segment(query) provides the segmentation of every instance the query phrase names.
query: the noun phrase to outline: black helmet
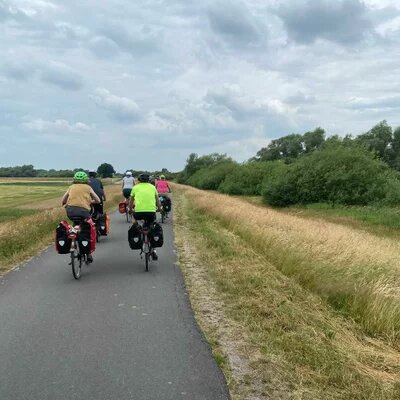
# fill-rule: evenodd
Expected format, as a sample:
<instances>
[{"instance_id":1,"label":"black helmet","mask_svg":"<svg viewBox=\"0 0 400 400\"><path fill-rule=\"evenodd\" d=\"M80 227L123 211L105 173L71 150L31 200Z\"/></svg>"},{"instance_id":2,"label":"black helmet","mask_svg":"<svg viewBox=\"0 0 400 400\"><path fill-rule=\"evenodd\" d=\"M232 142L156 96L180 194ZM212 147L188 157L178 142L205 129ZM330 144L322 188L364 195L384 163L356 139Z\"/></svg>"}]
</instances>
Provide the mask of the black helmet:
<instances>
[{"instance_id":1,"label":"black helmet","mask_svg":"<svg viewBox=\"0 0 400 400\"><path fill-rule=\"evenodd\" d=\"M143 173L138 176L138 181L141 182L149 182L149 175L145 173Z\"/></svg>"},{"instance_id":2,"label":"black helmet","mask_svg":"<svg viewBox=\"0 0 400 400\"><path fill-rule=\"evenodd\" d=\"M97 172L93 170L89 171L89 176L92 177L96 177L97 176Z\"/></svg>"}]
</instances>

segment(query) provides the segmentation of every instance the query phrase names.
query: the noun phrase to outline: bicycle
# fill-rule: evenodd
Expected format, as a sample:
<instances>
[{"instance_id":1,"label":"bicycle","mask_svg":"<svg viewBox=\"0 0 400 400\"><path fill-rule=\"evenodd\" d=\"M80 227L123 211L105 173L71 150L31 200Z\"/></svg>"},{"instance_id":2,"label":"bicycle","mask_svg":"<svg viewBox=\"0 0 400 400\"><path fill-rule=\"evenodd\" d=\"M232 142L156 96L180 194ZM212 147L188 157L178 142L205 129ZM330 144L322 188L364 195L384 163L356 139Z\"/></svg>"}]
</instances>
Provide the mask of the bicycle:
<instances>
[{"instance_id":1,"label":"bicycle","mask_svg":"<svg viewBox=\"0 0 400 400\"><path fill-rule=\"evenodd\" d=\"M142 242L142 246L140 255L143 260L143 253L144 255L146 272L150 271L149 270L149 264L154 250L151 244L150 239L150 227L149 225L146 221L142 220L138 222L141 227Z\"/></svg>"},{"instance_id":2,"label":"bicycle","mask_svg":"<svg viewBox=\"0 0 400 400\"><path fill-rule=\"evenodd\" d=\"M165 196L160 195L161 208L160 212L161 216L161 222L164 223L164 221L168 218L169 214L170 213L166 210L165 203Z\"/></svg>"},{"instance_id":3,"label":"bicycle","mask_svg":"<svg viewBox=\"0 0 400 400\"><path fill-rule=\"evenodd\" d=\"M77 238L80 231L80 223L82 222L82 218L75 218L71 220L73 221L74 225L69 228L68 237L71 241L70 254L71 260L69 265L71 265L73 277L77 280L81 278L81 269L83 261L87 266L89 263L87 254L81 254Z\"/></svg>"}]
</instances>

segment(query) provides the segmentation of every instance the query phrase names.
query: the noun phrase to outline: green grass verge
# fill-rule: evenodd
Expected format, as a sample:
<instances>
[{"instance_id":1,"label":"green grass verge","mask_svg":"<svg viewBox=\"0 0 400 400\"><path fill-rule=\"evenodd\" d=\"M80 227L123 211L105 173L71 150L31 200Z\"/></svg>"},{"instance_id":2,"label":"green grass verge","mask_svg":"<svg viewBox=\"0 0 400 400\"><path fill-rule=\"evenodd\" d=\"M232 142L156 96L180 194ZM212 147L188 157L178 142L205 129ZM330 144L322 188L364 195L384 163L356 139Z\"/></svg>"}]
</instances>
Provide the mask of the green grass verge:
<instances>
[{"instance_id":1,"label":"green grass verge","mask_svg":"<svg viewBox=\"0 0 400 400\"><path fill-rule=\"evenodd\" d=\"M269 263L264 254L250 247L242 238L225 227L208 213L198 209L185 198L175 195L175 207L182 207L182 215L176 222L188 225L191 232L190 242L196 246L199 261L206 266L209 280L214 283L224 303L227 314L237 322L241 328L240 336L255 350L256 356L252 357L251 365L261 382L264 398L295 399L392 400L400 398L400 383L391 380L385 373L391 371L396 372L396 363L385 360L385 355L376 351L360 338L361 334L356 325L343 319L318 297L305 290ZM226 370L226 361L219 364Z\"/></svg>"},{"instance_id":2,"label":"green grass verge","mask_svg":"<svg viewBox=\"0 0 400 400\"><path fill-rule=\"evenodd\" d=\"M21 218L21 217L33 215L39 212L39 210L31 209L20 209L16 208L12 209L8 208L0 208L0 223L15 220Z\"/></svg>"},{"instance_id":3,"label":"green grass verge","mask_svg":"<svg viewBox=\"0 0 400 400\"><path fill-rule=\"evenodd\" d=\"M67 219L63 208L52 209L54 210L37 211L32 215L23 217L6 223L8 228L2 232L0 230L0 272L6 272L11 266L22 262L37 253L38 251L51 243L54 237L55 228L61 219ZM120 200L121 196L119 194L114 196L104 204L107 212L113 210ZM23 210L26 211L36 211L34 210Z\"/></svg>"}]
</instances>

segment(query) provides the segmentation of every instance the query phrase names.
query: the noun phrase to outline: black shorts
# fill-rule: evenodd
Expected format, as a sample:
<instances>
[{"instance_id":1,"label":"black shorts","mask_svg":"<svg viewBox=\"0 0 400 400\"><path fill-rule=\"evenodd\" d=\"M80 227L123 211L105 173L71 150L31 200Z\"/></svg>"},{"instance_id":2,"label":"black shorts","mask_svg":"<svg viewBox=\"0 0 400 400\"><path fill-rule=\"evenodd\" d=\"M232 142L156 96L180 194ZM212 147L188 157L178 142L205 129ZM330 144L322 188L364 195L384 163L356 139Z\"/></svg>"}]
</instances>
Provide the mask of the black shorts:
<instances>
[{"instance_id":1,"label":"black shorts","mask_svg":"<svg viewBox=\"0 0 400 400\"><path fill-rule=\"evenodd\" d=\"M129 199L132 189L133 188L125 188L127 189L123 189L123 196L127 199Z\"/></svg>"},{"instance_id":2,"label":"black shorts","mask_svg":"<svg viewBox=\"0 0 400 400\"><path fill-rule=\"evenodd\" d=\"M90 218L91 216L90 212L85 208L76 206L66 206L66 211L68 218L72 220L73 221L78 221L79 219L83 220L87 218Z\"/></svg>"},{"instance_id":3,"label":"black shorts","mask_svg":"<svg viewBox=\"0 0 400 400\"><path fill-rule=\"evenodd\" d=\"M133 212L133 216L135 220L144 220L146 224L149 224L155 221L156 219L156 213L154 212Z\"/></svg>"}]
</instances>

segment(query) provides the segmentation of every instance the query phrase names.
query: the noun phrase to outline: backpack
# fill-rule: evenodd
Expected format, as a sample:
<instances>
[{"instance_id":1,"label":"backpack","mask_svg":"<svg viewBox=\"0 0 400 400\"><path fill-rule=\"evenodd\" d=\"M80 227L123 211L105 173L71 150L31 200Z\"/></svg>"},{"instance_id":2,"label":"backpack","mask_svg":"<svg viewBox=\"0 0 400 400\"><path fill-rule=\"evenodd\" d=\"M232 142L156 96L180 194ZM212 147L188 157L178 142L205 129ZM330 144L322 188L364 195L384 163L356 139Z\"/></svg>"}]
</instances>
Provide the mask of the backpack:
<instances>
[{"instance_id":1,"label":"backpack","mask_svg":"<svg viewBox=\"0 0 400 400\"><path fill-rule=\"evenodd\" d=\"M79 248L81 254L90 254L95 251L96 241L96 228L95 224L91 218L84 220L80 225L80 232L78 232L77 236Z\"/></svg>"},{"instance_id":2,"label":"backpack","mask_svg":"<svg viewBox=\"0 0 400 400\"><path fill-rule=\"evenodd\" d=\"M60 254L67 254L70 252L72 240L68 238L68 234L70 229L70 225L65 220L61 220L56 229L55 240L55 247L56 251Z\"/></svg>"},{"instance_id":3,"label":"backpack","mask_svg":"<svg viewBox=\"0 0 400 400\"><path fill-rule=\"evenodd\" d=\"M150 242L153 248L162 247L163 243L163 232L162 228L160 224L156 222L154 222L151 227L151 228L149 236Z\"/></svg>"},{"instance_id":4,"label":"backpack","mask_svg":"<svg viewBox=\"0 0 400 400\"><path fill-rule=\"evenodd\" d=\"M142 249L143 239L142 234L142 230L141 226L137 224L133 224L128 231L128 241L131 249L136 250Z\"/></svg>"}]
</instances>

